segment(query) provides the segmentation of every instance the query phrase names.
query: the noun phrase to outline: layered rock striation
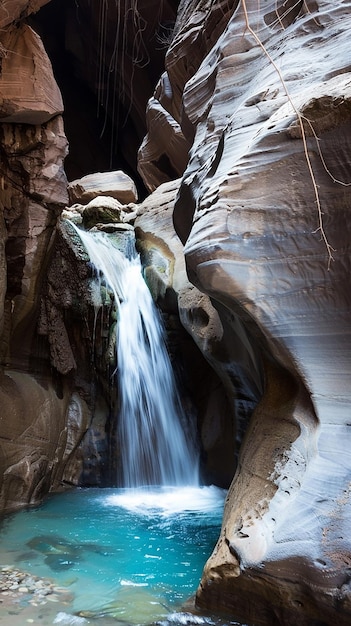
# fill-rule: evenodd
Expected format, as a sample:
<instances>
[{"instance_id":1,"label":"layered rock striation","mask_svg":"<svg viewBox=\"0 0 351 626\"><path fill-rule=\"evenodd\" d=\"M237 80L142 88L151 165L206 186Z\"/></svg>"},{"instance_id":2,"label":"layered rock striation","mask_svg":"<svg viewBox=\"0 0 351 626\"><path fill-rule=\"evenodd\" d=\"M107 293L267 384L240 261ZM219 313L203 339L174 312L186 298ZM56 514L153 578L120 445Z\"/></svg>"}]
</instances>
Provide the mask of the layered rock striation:
<instances>
[{"instance_id":1,"label":"layered rock striation","mask_svg":"<svg viewBox=\"0 0 351 626\"><path fill-rule=\"evenodd\" d=\"M23 19L47 2L7 2L0 7L0 131L1 141L0 240L1 420L0 443L1 507L8 509L39 501L48 491L69 484L101 484L112 439L111 409L118 399L107 383L115 358L110 329L116 322L109 290L96 290L87 256L69 224L57 220L68 203L74 203L69 218L130 236L133 221L150 288L163 310L176 352L181 342L197 410L206 474L223 486L231 480L219 542L206 565L195 602L200 609L224 613L247 624L347 625L351 620L350 577L350 425L350 254L348 211L350 203L351 85L349 39L351 3L329 1L181 0L166 59L165 68L146 111L148 132L139 150L139 171L152 195L141 205L136 204L135 187L123 177L122 189L91 184L91 179L72 182L68 195L63 163L68 149L62 121L62 100L40 39ZM114 43L123 23L121 18L91 50L106 44L106 59L114 66L115 86L125 86L127 109L132 100L132 72L125 83L115 67ZM145 126L141 115L147 90L137 83L143 98L133 106L133 141L124 148L126 156ZM105 79L108 66L100 65L101 100L108 118L114 111ZM81 67L82 49L71 33L67 40L77 68ZM87 36L93 3L81 2L81 16L85 17L81 43ZM135 31L131 32L132 55L122 67L125 75L133 66ZM174 14L173 2L166 2L160 21ZM147 52L134 58L139 77ZM179 317L193 343L180 333ZM95 331L97 321L103 332L97 342ZM98 15L105 26L109 13ZM153 20L152 37L160 29Z\"/></svg>"},{"instance_id":2,"label":"layered rock striation","mask_svg":"<svg viewBox=\"0 0 351 626\"><path fill-rule=\"evenodd\" d=\"M350 543L347 527L350 516L350 330L350 239L347 227L350 198L350 141L351 83L349 46L350 2L247 2L181 2L173 40L166 57L166 71L155 94L157 105L149 102L149 131L140 152L140 170L151 188L164 180L164 169L148 162L149 154L163 151L154 122L161 107L169 128L177 124L164 156L174 163L173 144L182 133L184 150L190 149L174 211L174 225L184 245L189 280L210 297L226 332L226 343L230 354L232 394L243 388L247 396L261 389L264 394L253 415L241 447L238 468L228 495L220 539L206 566L197 595L198 607L223 611L248 624L329 624L350 622Z\"/></svg>"},{"instance_id":3,"label":"layered rock striation","mask_svg":"<svg viewBox=\"0 0 351 626\"><path fill-rule=\"evenodd\" d=\"M50 62L39 38L30 27L22 23L23 18L34 10L38 10L45 2L9 3L4 4L0 10L1 30L0 119L1 186L0 197L2 246L1 263L1 433L0 448L1 479L0 500L2 508L13 509L26 503L39 501L57 479L59 485L66 463L88 424L87 410L79 398L64 390L58 392L56 383L43 367L44 356L37 334L37 324L40 302L39 294L43 283L57 218L68 198L66 177L63 168L63 161L67 153L67 144L61 115L63 108L61 95L52 74Z\"/></svg>"},{"instance_id":4,"label":"layered rock striation","mask_svg":"<svg viewBox=\"0 0 351 626\"><path fill-rule=\"evenodd\" d=\"M63 103L47 54L39 37L26 21L31 11L40 7L31 3L7 21L1 34L2 49L0 87L1 187L1 248L1 345L0 506L2 510L12 510L27 504L37 503L50 491L78 484L99 485L118 481L118 457L115 422L118 391L110 382L116 365L115 327L116 317L111 294L106 286L99 288L87 255L75 231L66 218L87 228L98 228L109 232L117 245L126 250L134 244L133 222L138 213L136 231L151 288L162 308L167 327L169 345L178 368L179 377L184 385L183 397L189 411L198 416L203 444L203 467L208 478L224 486L228 485L232 476L232 459L235 455L234 417L219 380L179 322L179 299L181 291L183 315L196 341L209 342L209 331L193 331L200 325L217 327L217 315L209 301L190 284L186 276L182 244L174 231L172 213L179 180L137 206L137 191L134 182L122 170L89 174L68 184L64 169L68 148L62 117ZM214 341L220 341L220 329L214 331Z\"/></svg>"},{"instance_id":5,"label":"layered rock striation","mask_svg":"<svg viewBox=\"0 0 351 626\"><path fill-rule=\"evenodd\" d=\"M115 355L110 348L110 314L113 308L109 294L95 293L93 272L87 255L75 233L58 218L69 203L69 191L76 201L87 202L110 191L112 173L108 173L103 180L82 180L80 186L69 189L63 164L69 147L64 131L62 97L52 72L51 64L39 37L24 19L45 2L10 3L0 9L1 30L0 115L0 229L1 233L0 258L0 508L7 511L38 502L50 491L77 484L101 484L109 475L108 456L111 393L105 378L111 364L115 368ZM136 200L135 185L127 175L115 173L114 180L117 196L125 201ZM94 328L103 306L105 314L101 322L102 332L95 339ZM98 212L97 206L90 208L90 220L95 223Z\"/></svg>"}]
</instances>

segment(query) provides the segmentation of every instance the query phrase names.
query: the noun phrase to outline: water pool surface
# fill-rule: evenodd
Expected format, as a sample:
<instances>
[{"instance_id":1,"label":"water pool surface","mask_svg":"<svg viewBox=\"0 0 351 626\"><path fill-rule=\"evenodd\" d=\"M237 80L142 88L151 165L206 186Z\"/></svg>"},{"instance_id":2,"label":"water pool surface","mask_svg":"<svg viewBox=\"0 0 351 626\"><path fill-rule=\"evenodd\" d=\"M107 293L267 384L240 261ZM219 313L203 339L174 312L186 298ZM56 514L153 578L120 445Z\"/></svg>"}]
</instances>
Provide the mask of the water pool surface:
<instances>
[{"instance_id":1,"label":"water pool surface","mask_svg":"<svg viewBox=\"0 0 351 626\"><path fill-rule=\"evenodd\" d=\"M219 534L225 495L224 490L211 486L207 487L139 489L76 489L49 497L42 506L24 510L3 518L0 529L1 566L10 565L40 577L49 578L72 593L72 602L64 607L47 602L45 606L32 607L25 614L24 622L16 621L16 613L8 624L80 624L88 623L107 624L120 623L133 625L157 623L187 623L181 605L196 591L204 564L211 553ZM0 612L0 622L5 616Z\"/></svg>"}]
</instances>

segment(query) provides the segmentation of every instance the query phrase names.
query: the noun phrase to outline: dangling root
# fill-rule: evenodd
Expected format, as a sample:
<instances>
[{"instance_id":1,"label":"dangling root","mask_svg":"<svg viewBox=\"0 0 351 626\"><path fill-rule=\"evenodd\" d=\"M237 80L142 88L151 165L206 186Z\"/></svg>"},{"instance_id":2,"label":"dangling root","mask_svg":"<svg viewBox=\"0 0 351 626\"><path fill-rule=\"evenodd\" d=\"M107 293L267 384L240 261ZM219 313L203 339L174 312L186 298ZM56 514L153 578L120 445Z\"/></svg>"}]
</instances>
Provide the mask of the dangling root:
<instances>
[{"instance_id":1,"label":"dangling root","mask_svg":"<svg viewBox=\"0 0 351 626\"><path fill-rule=\"evenodd\" d=\"M246 0L242 0L242 5L244 13L246 29L252 36L267 57L277 73L288 100L290 103L297 117L300 128L303 145L304 153L312 184L315 197L315 202L317 207L318 219L318 227L314 232L320 231L322 241L325 243L328 256L328 271L333 260L334 260L333 253L335 250L329 242L324 228L323 215L318 188L310 157L308 151L307 141L303 121L304 120L308 123L316 140L319 154L323 165L328 173L332 178L334 182L339 182L330 173L326 166L320 150L319 141L312 125L311 121L301 114L292 100L283 76L280 70L274 60L261 40L250 24L246 3ZM281 18L276 10L279 22L281 23Z\"/></svg>"}]
</instances>

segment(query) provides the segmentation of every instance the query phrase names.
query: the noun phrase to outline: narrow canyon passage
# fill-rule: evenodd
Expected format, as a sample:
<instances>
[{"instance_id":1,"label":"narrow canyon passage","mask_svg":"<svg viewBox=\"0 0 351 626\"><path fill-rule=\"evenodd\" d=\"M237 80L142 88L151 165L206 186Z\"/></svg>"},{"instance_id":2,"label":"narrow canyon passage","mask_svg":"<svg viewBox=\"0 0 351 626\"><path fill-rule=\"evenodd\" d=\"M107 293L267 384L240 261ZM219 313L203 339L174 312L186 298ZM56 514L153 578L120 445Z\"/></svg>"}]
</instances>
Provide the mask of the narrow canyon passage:
<instances>
[{"instance_id":1,"label":"narrow canyon passage","mask_svg":"<svg viewBox=\"0 0 351 626\"><path fill-rule=\"evenodd\" d=\"M117 0L4 0L0 6L0 490L3 569L0 618L28 619L71 620L118 622L127 605L136 612L134 587L140 574L150 577L150 586L137 588L158 612L136 623L175 623L244 624L250 626L348 626L351 620L349 523L351 512L350 489L350 239L349 232L351 128L350 1L337 3L327 0ZM97 281L88 252L67 220L110 240L128 256L132 241L140 257L143 279L134 302L129 283L120 302L109 285ZM98 508L123 529L134 515L151 536L134 529L130 540L133 548L139 543L149 569L113 578L116 561L127 562L118 532L108 543L80 534ZM183 497L184 510L171 508L179 500L172 491L151 522L155 503L142 502L143 513L125 501L102 503L96 494L128 484L163 483L195 483L198 468L201 486ZM85 566L96 559L103 570L105 545L115 596L106 594L103 605L76 603L65 591L66 568L80 571L72 585L73 597L84 587ZM169 379L162 349L146 363L138 350L146 338L146 353L152 345L148 314L138 316L147 286L164 325L164 340L179 392L169 402L158 366ZM190 581L170 592L168 579L155 590L151 581L156 571L171 574L156 547L158 540L178 568L176 578ZM63 611L30 602L46 594L54 597ZM58 511L72 506L73 522L58 522ZM82 494L82 509L74 511L70 496ZM25 568L45 568L31 581ZM127 381L121 375L122 354L134 354L125 360ZM138 326L140 331L133 346L128 330ZM54 566L62 579L49 587ZM25 539L18 552L14 545L18 533ZM27 536L24 528L30 518L35 526ZM138 416L136 429L130 429L131 414ZM158 427L151 426L151 415L158 416Z\"/></svg>"}]
</instances>

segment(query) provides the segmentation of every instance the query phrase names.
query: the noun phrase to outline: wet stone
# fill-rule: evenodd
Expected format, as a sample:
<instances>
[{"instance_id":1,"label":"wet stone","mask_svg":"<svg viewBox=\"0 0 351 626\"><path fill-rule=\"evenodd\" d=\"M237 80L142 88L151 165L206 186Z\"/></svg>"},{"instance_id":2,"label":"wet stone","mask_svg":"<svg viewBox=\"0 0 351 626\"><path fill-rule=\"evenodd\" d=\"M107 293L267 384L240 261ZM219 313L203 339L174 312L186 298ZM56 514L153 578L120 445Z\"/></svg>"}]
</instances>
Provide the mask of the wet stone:
<instances>
[{"instance_id":1,"label":"wet stone","mask_svg":"<svg viewBox=\"0 0 351 626\"><path fill-rule=\"evenodd\" d=\"M42 604L46 604L48 600L52 602L68 602L72 600L72 594L66 589L60 587L56 587L51 580L40 578L13 568L9 566L3 566L0 570L0 602L2 602L2 598L15 602L19 601L36 606Z\"/></svg>"}]
</instances>

